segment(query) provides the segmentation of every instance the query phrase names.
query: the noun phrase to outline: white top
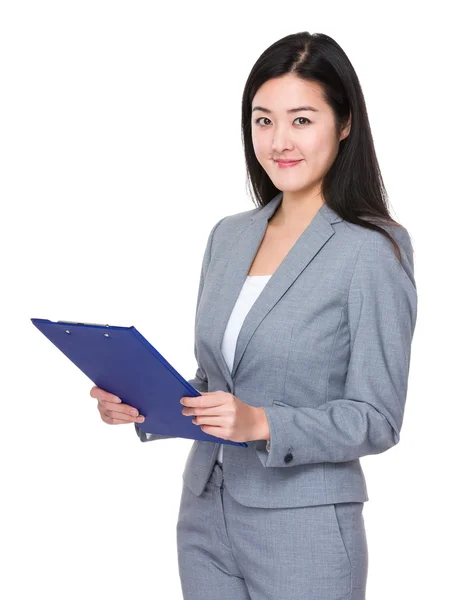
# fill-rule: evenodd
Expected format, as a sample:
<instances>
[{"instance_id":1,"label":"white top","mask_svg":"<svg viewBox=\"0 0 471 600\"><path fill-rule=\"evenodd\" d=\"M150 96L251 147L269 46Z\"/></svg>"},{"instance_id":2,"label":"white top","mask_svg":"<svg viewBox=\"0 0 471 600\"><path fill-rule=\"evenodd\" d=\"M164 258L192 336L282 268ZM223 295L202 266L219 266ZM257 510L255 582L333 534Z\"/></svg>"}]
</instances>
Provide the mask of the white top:
<instances>
[{"instance_id":1,"label":"white top","mask_svg":"<svg viewBox=\"0 0 471 600\"><path fill-rule=\"evenodd\" d=\"M272 275L256 275L252 276L247 276L243 286L228 321L223 338L222 347L223 356L231 373L233 365L237 340L240 330L248 312ZM220 444L217 459L222 465L223 459L223 444ZM147 440L151 438L151 434L146 433ZM267 440L267 449L268 451L271 443Z\"/></svg>"},{"instance_id":2,"label":"white top","mask_svg":"<svg viewBox=\"0 0 471 600\"><path fill-rule=\"evenodd\" d=\"M228 321L223 338L222 347L222 351L227 365L230 372L232 370L237 340L240 330L248 312L272 275L256 275L252 276L247 276L243 286ZM224 444L220 444L217 459L222 465L223 459L223 450Z\"/></svg>"}]
</instances>

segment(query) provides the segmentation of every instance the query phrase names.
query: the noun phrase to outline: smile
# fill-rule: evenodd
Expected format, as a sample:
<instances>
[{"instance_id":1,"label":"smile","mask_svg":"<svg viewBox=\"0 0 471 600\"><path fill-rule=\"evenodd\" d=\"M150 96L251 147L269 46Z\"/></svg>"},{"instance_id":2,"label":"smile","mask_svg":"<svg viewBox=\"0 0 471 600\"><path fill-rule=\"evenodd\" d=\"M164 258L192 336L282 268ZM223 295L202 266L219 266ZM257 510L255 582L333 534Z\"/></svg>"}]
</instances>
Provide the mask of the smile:
<instances>
[{"instance_id":1,"label":"smile","mask_svg":"<svg viewBox=\"0 0 471 600\"><path fill-rule=\"evenodd\" d=\"M302 161L300 160L296 161L288 162L275 161L279 168L286 168L294 166L300 163Z\"/></svg>"}]
</instances>

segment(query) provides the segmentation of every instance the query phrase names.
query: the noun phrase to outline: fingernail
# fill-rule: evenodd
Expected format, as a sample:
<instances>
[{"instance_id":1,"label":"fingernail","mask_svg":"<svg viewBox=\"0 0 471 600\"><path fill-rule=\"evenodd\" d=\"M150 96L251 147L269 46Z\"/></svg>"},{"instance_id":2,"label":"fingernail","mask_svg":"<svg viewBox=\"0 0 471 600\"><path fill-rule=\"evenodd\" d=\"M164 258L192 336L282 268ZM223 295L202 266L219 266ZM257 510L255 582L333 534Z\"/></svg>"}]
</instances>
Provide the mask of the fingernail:
<instances>
[{"instance_id":1,"label":"fingernail","mask_svg":"<svg viewBox=\"0 0 471 600\"><path fill-rule=\"evenodd\" d=\"M140 422L143 422L145 420L143 416L139 416L137 420Z\"/></svg>"}]
</instances>

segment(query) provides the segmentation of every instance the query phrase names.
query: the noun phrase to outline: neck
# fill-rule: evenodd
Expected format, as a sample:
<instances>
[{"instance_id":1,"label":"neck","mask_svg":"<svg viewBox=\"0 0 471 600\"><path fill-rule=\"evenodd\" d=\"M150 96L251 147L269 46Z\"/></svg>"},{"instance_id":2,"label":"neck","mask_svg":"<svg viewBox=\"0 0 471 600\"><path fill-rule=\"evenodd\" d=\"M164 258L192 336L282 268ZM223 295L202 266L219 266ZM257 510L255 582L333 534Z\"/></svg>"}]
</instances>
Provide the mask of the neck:
<instances>
[{"instance_id":1,"label":"neck","mask_svg":"<svg viewBox=\"0 0 471 600\"><path fill-rule=\"evenodd\" d=\"M294 226L307 226L312 220L318 211L325 202L320 192L314 195L302 195L299 193L283 192L282 200L272 219L276 217L276 224L280 226Z\"/></svg>"}]
</instances>

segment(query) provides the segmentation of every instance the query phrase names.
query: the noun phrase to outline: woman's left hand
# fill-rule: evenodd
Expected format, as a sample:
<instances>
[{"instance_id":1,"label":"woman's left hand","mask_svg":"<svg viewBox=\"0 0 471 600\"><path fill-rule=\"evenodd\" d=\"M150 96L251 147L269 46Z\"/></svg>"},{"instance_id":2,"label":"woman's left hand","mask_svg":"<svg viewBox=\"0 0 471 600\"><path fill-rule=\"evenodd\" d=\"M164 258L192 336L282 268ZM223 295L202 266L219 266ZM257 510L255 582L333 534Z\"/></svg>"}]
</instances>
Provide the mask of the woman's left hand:
<instances>
[{"instance_id":1,"label":"woman's left hand","mask_svg":"<svg viewBox=\"0 0 471 600\"><path fill-rule=\"evenodd\" d=\"M193 423L200 426L205 433L224 439L236 442L244 442L262 439L264 428L267 424L264 409L246 404L230 393L221 391L201 392L202 396L192 397L182 397L180 401L184 406L182 414L188 416L193 416Z\"/></svg>"}]
</instances>

